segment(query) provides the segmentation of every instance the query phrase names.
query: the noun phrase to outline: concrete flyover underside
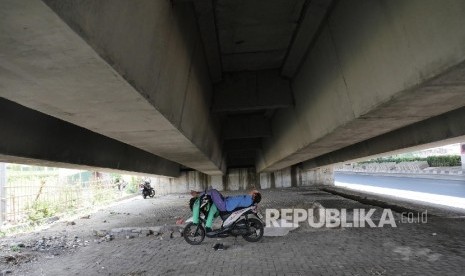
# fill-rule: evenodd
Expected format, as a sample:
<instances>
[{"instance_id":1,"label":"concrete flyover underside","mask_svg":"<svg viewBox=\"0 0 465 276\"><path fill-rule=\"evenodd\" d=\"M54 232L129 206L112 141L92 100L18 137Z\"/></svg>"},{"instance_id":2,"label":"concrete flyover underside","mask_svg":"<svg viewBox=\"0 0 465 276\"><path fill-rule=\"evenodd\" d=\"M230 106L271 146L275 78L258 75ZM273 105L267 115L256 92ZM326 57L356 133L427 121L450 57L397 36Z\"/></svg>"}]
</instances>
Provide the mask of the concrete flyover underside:
<instances>
[{"instance_id":1,"label":"concrete flyover underside","mask_svg":"<svg viewBox=\"0 0 465 276\"><path fill-rule=\"evenodd\" d=\"M273 171L329 153L438 115L465 106L465 28L465 1L453 1L446 5L437 1L339 1L323 25L318 38L309 51L299 71L292 82L295 104L295 108L278 111L272 122L273 136L265 140L263 146L263 158L258 164L258 171ZM419 139L408 133L403 133L403 143L392 142L399 149L454 137L455 131L447 132L443 135L436 135L431 131L430 139ZM360 157L359 153L353 150L354 155L346 154L339 162Z\"/></svg>"},{"instance_id":2,"label":"concrete flyover underside","mask_svg":"<svg viewBox=\"0 0 465 276\"><path fill-rule=\"evenodd\" d=\"M0 4L0 97L72 124L83 131L89 130L152 154L154 158L163 158L209 175L222 175L229 169L254 167L259 174L288 169L292 166L309 169L344 161L464 137L461 123L465 102L465 1L452 0L445 4L436 0L374 1L284 0L234 1L230 0L113 1L61 0L2 0Z\"/></svg>"},{"instance_id":3,"label":"concrete flyover underside","mask_svg":"<svg viewBox=\"0 0 465 276\"><path fill-rule=\"evenodd\" d=\"M183 34L195 32L186 20L192 15L188 9L173 11L168 1L148 1L135 5L130 2L101 1L97 2L69 1L57 1L57 5L69 5L83 8L80 19L85 21L90 30L100 31L108 36L99 33L86 35L91 39L90 45L97 49L108 50L99 41L110 43L120 52L100 52L106 62L81 38L75 33L44 3L36 0L14 1L0 1L0 35L1 52L0 59L0 96L52 116L144 150L162 157L209 174L221 174L221 154L212 121L202 115L208 113L203 95L210 85L208 77L196 63L198 59L202 59L200 42L193 37L182 37L179 28L187 28ZM166 40L155 45L146 39L154 39L153 35L162 32ZM104 8L105 14L86 13L92 4ZM104 16L108 12L115 16L128 17L118 27L111 16ZM135 24L146 24L146 26L135 26ZM121 60L119 54L125 54Z\"/></svg>"},{"instance_id":4,"label":"concrete flyover underside","mask_svg":"<svg viewBox=\"0 0 465 276\"><path fill-rule=\"evenodd\" d=\"M52 166L82 168L86 169L93 168L111 169L136 173L156 174L171 177L180 177L180 168L178 164L159 157L134 147L52 117L27 108L10 101L0 98L0 125L2 141L0 145L0 161L13 162L27 164L34 164L38 162L44 165Z\"/></svg>"}]
</instances>

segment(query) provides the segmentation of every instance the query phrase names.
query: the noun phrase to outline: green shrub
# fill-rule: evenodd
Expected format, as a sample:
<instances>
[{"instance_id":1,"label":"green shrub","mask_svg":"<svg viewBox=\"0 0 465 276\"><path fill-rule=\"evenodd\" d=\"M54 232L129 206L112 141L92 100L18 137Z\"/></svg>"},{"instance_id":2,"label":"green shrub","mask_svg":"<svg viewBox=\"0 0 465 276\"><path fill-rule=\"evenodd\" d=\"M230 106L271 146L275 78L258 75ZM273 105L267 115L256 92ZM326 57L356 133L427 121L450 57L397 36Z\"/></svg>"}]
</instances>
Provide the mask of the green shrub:
<instances>
[{"instance_id":1,"label":"green shrub","mask_svg":"<svg viewBox=\"0 0 465 276\"><path fill-rule=\"evenodd\" d=\"M407 157L401 158L395 158L390 157L386 158L378 158L366 161L360 162L361 164L368 163L386 163L393 162L397 163L406 162L425 161L427 161L427 158L416 157L406 158Z\"/></svg>"},{"instance_id":2,"label":"green shrub","mask_svg":"<svg viewBox=\"0 0 465 276\"><path fill-rule=\"evenodd\" d=\"M38 201L33 204L31 208L29 208L28 213L28 219L33 222L37 222L41 220L42 219L54 216L57 212L57 206L49 202L45 201Z\"/></svg>"},{"instance_id":3,"label":"green shrub","mask_svg":"<svg viewBox=\"0 0 465 276\"><path fill-rule=\"evenodd\" d=\"M136 183L132 181L126 185L125 189L127 193L137 193L139 190L139 185Z\"/></svg>"},{"instance_id":4,"label":"green shrub","mask_svg":"<svg viewBox=\"0 0 465 276\"><path fill-rule=\"evenodd\" d=\"M459 155L449 155L445 156L431 156L427 157L427 161L430 167L444 167L457 166L461 166L461 159Z\"/></svg>"},{"instance_id":5,"label":"green shrub","mask_svg":"<svg viewBox=\"0 0 465 276\"><path fill-rule=\"evenodd\" d=\"M409 158L394 158L390 157L386 158L378 158L367 161L359 162L360 164L373 163L382 163L393 162L397 163L406 162L423 161L427 161L430 167L442 167L461 166L461 159L459 155L448 155L444 156L430 156L426 158L415 157Z\"/></svg>"}]
</instances>

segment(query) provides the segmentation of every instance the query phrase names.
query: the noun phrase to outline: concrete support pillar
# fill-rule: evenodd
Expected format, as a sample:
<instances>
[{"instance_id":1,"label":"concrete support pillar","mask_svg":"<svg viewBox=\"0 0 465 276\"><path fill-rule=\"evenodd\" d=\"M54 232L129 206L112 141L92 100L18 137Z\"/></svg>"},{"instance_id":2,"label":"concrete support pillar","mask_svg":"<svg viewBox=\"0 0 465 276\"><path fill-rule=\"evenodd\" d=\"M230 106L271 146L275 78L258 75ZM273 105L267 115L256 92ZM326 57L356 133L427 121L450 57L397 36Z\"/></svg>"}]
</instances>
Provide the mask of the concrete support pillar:
<instances>
[{"instance_id":1,"label":"concrete support pillar","mask_svg":"<svg viewBox=\"0 0 465 276\"><path fill-rule=\"evenodd\" d=\"M275 181L274 174L272 173L260 173L259 176L259 180L260 188L262 189L266 189L275 188Z\"/></svg>"},{"instance_id":2,"label":"concrete support pillar","mask_svg":"<svg viewBox=\"0 0 465 276\"><path fill-rule=\"evenodd\" d=\"M306 176L306 185L334 185L334 170L333 166L325 166L327 167L322 167L314 169L307 171Z\"/></svg>"},{"instance_id":3,"label":"concrete support pillar","mask_svg":"<svg viewBox=\"0 0 465 276\"><path fill-rule=\"evenodd\" d=\"M241 190L248 190L254 188L260 188L259 177L256 172L254 168L242 168L240 169L229 169L227 173L223 178L223 189L228 191Z\"/></svg>"},{"instance_id":4,"label":"concrete support pillar","mask_svg":"<svg viewBox=\"0 0 465 276\"><path fill-rule=\"evenodd\" d=\"M223 181L223 176L221 175L212 175L214 176L210 176L210 180L209 187L214 188L212 189L217 189L218 191L222 191L225 189Z\"/></svg>"},{"instance_id":5,"label":"concrete support pillar","mask_svg":"<svg viewBox=\"0 0 465 276\"><path fill-rule=\"evenodd\" d=\"M293 166L277 171L257 174L253 168L230 169L226 175L222 176L210 176L197 171L182 172L181 176L177 178L161 178L157 180L152 180L152 185L158 194L177 193L189 193L190 190L202 191L206 189L213 188L222 191L235 191L239 190L246 191L253 188L262 189L284 188L317 185L333 185L334 181L333 166L328 166L310 170L304 170L298 166Z\"/></svg>"},{"instance_id":6,"label":"concrete support pillar","mask_svg":"<svg viewBox=\"0 0 465 276\"><path fill-rule=\"evenodd\" d=\"M289 167L284 169L274 172L273 171L275 182L276 187L284 188L293 186L292 179L292 175L291 177L292 172L291 167Z\"/></svg>"}]
</instances>

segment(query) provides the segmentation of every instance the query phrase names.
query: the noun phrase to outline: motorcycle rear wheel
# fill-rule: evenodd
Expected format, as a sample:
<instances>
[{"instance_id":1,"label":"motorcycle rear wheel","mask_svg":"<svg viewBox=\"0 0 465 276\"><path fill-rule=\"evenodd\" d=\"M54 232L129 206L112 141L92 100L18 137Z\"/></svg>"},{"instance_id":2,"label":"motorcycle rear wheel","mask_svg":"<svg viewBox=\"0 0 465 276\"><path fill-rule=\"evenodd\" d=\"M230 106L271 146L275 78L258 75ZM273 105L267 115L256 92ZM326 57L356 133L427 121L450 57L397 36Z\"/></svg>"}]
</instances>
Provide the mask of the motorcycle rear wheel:
<instances>
[{"instance_id":1,"label":"motorcycle rear wheel","mask_svg":"<svg viewBox=\"0 0 465 276\"><path fill-rule=\"evenodd\" d=\"M204 239L206 234L205 228L200 224L195 224L191 222L190 221L185 227L183 231L183 236L187 243L191 244L192 245L197 245L201 243Z\"/></svg>"},{"instance_id":2,"label":"motorcycle rear wheel","mask_svg":"<svg viewBox=\"0 0 465 276\"><path fill-rule=\"evenodd\" d=\"M246 241L251 242L256 242L260 240L263 236L264 232L264 228L263 224L259 219L255 218L249 218L248 221L248 227L250 228L251 232L250 234L242 235L242 236Z\"/></svg>"}]
</instances>

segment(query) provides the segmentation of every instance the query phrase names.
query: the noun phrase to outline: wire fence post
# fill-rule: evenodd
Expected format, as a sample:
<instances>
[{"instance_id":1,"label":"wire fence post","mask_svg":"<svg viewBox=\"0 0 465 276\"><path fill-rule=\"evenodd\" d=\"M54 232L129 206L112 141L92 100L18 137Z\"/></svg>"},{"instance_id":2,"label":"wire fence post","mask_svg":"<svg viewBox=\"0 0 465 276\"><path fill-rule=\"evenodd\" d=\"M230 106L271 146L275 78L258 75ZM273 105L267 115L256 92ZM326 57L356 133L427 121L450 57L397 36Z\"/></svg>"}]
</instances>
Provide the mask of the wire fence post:
<instances>
[{"instance_id":1,"label":"wire fence post","mask_svg":"<svg viewBox=\"0 0 465 276\"><path fill-rule=\"evenodd\" d=\"M6 171L6 164L0 162L0 229L3 225L5 220L6 208L6 193L5 188L7 180Z\"/></svg>"}]
</instances>

